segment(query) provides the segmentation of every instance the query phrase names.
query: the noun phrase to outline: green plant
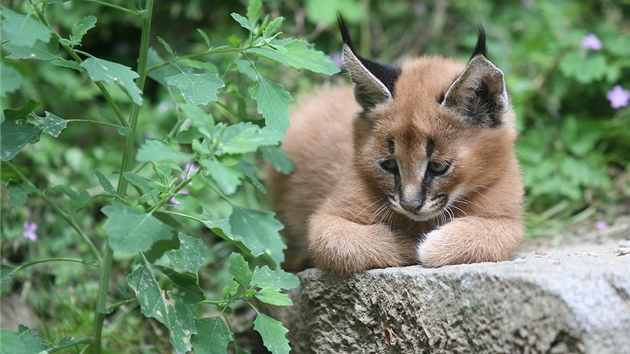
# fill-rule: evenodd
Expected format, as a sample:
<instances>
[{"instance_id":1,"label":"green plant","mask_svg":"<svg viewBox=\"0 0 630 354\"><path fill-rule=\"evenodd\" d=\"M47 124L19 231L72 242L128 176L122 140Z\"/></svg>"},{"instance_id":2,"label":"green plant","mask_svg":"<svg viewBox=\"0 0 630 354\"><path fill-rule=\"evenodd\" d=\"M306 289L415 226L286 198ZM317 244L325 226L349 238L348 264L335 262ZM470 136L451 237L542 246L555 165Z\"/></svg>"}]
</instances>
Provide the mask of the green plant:
<instances>
[{"instance_id":1,"label":"green plant","mask_svg":"<svg viewBox=\"0 0 630 354\"><path fill-rule=\"evenodd\" d=\"M257 205L255 193L265 192L252 161L260 156L280 171L291 172L292 163L278 146L289 124L287 105L293 97L278 84L267 78L270 71L260 61L269 60L290 68L332 74L339 70L328 58L305 41L279 37L283 18L263 16L261 0L250 0L246 17L232 12L231 17L247 31L247 38L229 37L226 45L214 46L205 32L197 30L202 50L180 55L164 39L157 37L169 59L163 59L150 45L154 0L136 1L133 10L113 3L73 4L72 10L79 12L82 6L104 6L140 27L136 70L118 62L101 58L83 50L82 45L98 27L98 18L90 13L69 24L63 1L32 1L22 7L26 14L2 6L2 90L3 116L0 128L2 174L11 208L3 204L3 209L17 218L14 222L2 222L4 244L36 244L40 231L55 239L57 247L41 251L41 257L1 266L1 293L9 292L14 278L36 265L73 263L87 268L98 285L91 294L95 299L91 332L80 337L42 338L23 325L18 332L0 329L3 352L53 352L68 348L102 352L104 320L123 307L138 304L142 315L156 320L168 328L171 343L176 352L225 352L230 342L240 352L227 316L242 302L255 310L254 330L259 332L265 345L272 353L286 353L290 350L282 323L260 312L253 299L275 306L291 305L290 298L280 290L296 287L298 278L279 269L285 246L278 233L283 227L270 213L242 205ZM206 276L210 253L213 261L229 259L229 274L221 291L202 288L202 282L221 282ZM68 101L77 100L83 104L81 111L66 111L57 97L46 97L46 86L74 89ZM121 270L128 273L116 294L110 291L112 280ZM77 148L55 138L69 131L77 140ZM157 97L148 93L149 77L161 86ZM208 304L219 309L210 317L206 317ZM68 28L49 21L49 17L60 21ZM167 113L160 112L160 104L168 106ZM262 118L250 109L255 104ZM223 245L221 251L206 244ZM71 172L55 173L55 167ZM77 118L61 118L69 113ZM24 219L22 237L18 233ZM28 210L35 204L40 211Z\"/></svg>"}]
</instances>

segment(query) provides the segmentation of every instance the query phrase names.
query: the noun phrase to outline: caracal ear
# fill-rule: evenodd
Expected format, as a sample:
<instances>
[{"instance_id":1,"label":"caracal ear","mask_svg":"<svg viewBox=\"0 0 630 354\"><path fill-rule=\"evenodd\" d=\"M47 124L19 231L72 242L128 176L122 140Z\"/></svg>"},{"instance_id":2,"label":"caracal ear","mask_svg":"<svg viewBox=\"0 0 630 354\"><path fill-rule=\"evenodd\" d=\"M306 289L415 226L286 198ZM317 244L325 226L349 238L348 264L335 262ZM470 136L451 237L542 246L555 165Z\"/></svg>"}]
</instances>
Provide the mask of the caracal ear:
<instances>
[{"instance_id":1,"label":"caracal ear","mask_svg":"<svg viewBox=\"0 0 630 354\"><path fill-rule=\"evenodd\" d=\"M342 55L344 67L348 72L355 85L354 91L356 100L362 107L366 111L372 109L377 105L389 102L393 99L393 89L395 82L400 74L401 70L397 67L377 63L363 58L357 55L353 47L351 38L348 30L343 18L339 15L338 17L340 29L344 43Z\"/></svg>"},{"instance_id":2,"label":"caracal ear","mask_svg":"<svg viewBox=\"0 0 630 354\"><path fill-rule=\"evenodd\" d=\"M485 34L483 28L479 27L480 32L476 48L471 59L464 70L454 82L445 94L442 105L456 111L467 121L477 126L495 128L503 125L509 103L503 72L486 58Z\"/></svg>"}]
</instances>

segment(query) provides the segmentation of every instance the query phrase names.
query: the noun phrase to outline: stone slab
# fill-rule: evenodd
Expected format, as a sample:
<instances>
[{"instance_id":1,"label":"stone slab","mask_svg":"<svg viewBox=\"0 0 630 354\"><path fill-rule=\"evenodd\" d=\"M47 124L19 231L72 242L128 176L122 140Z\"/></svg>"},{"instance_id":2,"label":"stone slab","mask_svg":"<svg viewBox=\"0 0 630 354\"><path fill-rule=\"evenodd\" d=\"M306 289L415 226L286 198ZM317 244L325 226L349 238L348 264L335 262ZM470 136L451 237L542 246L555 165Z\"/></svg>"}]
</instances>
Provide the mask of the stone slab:
<instances>
[{"instance_id":1,"label":"stone slab","mask_svg":"<svg viewBox=\"0 0 630 354\"><path fill-rule=\"evenodd\" d=\"M545 254L530 252L512 261L452 266L430 269L419 266L373 270L345 278L317 269L310 269L298 274L302 285L290 293L295 305L287 308L269 308L270 315L282 320L290 330L288 335L294 353L582 353L630 353L630 255L624 254L616 243L606 245L591 245L550 251Z\"/></svg>"}]
</instances>

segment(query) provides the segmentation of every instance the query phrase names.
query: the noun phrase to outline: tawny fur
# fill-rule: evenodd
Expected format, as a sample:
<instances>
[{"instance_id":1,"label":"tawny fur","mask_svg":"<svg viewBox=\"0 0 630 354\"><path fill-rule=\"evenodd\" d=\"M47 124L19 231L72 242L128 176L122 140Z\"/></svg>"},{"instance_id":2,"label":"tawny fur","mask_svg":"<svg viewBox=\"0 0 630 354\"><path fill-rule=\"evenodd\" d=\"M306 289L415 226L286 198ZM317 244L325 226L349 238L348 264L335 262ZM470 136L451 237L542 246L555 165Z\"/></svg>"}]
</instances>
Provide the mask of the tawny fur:
<instances>
[{"instance_id":1,"label":"tawny fur","mask_svg":"<svg viewBox=\"0 0 630 354\"><path fill-rule=\"evenodd\" d=\"M293 112L291 124L282 147L294 161L296 168L292 174L286 175L270 170L268 185L272 206L285 226L284 235L289 246L283 268L294 271L305 268L311 258L317 266L343 275L375 268L421 264L430 268L453 264L507 260L522 239L521 210L523 191L518 164L514 152L515 132L513 111L508 107L502 115L502 125L492 128L477 126L466 121L452 109L442 106L439 101L465 68L465 64L440 57L423 57L404 61L401 73L396 82L392 99L366 111L356 102L351 86L327 88L304 100ZM426 197L426 208L431 210L432 197L440 193L448 194L450 205L437 216L421 222L393 209L387 200L387 193L394 190L394 180L375 167L375 156L386 156L389 139L395 142L396 158L401 166L400 179L406 193L418 193L422 184L423 172L429 159L426 149L428 138L435 142L434 159L452 162L454 166L449 175L435 179Z\"/></svg>"}]
</instances>

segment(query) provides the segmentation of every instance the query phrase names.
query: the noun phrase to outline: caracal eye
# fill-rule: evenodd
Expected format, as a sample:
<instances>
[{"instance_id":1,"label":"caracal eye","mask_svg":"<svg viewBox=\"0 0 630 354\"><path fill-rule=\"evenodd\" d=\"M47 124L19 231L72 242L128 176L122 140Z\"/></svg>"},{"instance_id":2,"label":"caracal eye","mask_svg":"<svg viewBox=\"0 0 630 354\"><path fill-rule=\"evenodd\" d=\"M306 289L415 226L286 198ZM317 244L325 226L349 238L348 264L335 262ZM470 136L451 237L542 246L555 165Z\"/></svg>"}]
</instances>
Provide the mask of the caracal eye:
<instances>
[{"instance_id":1,"label":"caracal eye","mask_svg":"<svg viewBox=\"0 0 630 354\"><path fill-rule=\"evenodd\" d=\"M389 159L384 161L383 161L380 166L386 171L393 174L398 173L398 168L397 163L395 159Z\"/></svg>"},{"instance_id":2,"label":"caracal eye","mask_svg":"<svg viewBox=\"0 0 630 354\"><path fill-rule=\"evenodd\" d=\"M430 161L428 165L428 167L431 172L436 175L442 175L447 172L450 166L450 164L446 162Z\"/></svg>"}]
</instances>

